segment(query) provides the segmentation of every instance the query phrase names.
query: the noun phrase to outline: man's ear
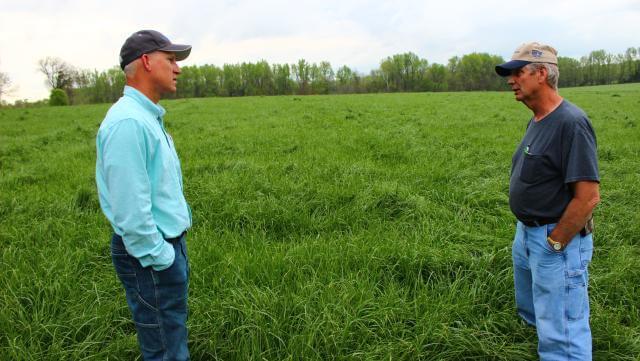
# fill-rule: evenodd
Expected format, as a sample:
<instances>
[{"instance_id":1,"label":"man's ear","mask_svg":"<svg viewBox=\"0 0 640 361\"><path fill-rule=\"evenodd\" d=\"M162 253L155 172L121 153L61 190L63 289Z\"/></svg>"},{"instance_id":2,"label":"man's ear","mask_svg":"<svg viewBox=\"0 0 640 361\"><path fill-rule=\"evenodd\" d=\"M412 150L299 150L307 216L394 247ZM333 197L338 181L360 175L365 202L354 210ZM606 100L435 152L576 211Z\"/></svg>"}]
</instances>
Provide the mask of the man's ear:
<instances>
[{"instance_id":1,"label":"man's ear","mask_svg":"<svg viewBox=\"0 0 640 361\"><path fill-rule=\"evenodd\" d=\"M548 74L548 71L546 67L540 67L537 72L538 78L538 82L541 83L546 83L547 78Z\"/></svg>"},{"instance_id":2,"label":"man's ear","mask_svg":"<svg viewBox=\"0 0 640 361\"><path fill-rule=\"evenodd\" d=\"M143 54L140 59L141 59L141 63L143 67L147 72L151 71L150 59L148 55L149 54Z\"/></svg>"}]
</instances>

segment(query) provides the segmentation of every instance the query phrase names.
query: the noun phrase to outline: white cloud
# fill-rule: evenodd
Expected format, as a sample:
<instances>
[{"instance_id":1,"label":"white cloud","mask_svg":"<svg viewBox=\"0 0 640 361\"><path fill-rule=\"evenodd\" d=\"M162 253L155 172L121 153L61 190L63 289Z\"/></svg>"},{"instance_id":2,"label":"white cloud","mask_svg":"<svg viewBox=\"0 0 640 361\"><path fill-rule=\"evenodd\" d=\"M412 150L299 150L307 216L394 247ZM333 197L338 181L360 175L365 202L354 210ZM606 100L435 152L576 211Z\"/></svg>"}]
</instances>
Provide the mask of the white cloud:
<instances>
[{"instance_id":1,"label":"white cloud","mask_svg":"<svg viewBox=\"0 0 640 361\"><path fill-rule=\"evenodd\" d=\"M446 63L450 57L475 52L484 52L509 57L513 49L522 42L535 40L553 44L563 56L579 57L599 48L617 55L631 46L639 46L636 35L640 33L640 3L636 0L584 1L580 0L511 2L493 0L477 1L401 1L327 0L323 1L287 0L259 1L237 0L185 0L181 2L158 0L152 3L118 0L24 0L18 1L0 0L0 71L7 72L19 89L14 98L40 99L48 95L43 76L37 72L37 60L46 56L57 56L80 68L103 70L116 65L120 46L127 36L139 29L150 28L162 31L175 42L192 44L195 48L185 65L212 63L217 65L264 59L272 63L292 63L302 58L312 62L330 61L334 68L345 64L364 72L376 67L382 58L401 52L412 51L431 62Z\"/></svg>"}]
</instances>

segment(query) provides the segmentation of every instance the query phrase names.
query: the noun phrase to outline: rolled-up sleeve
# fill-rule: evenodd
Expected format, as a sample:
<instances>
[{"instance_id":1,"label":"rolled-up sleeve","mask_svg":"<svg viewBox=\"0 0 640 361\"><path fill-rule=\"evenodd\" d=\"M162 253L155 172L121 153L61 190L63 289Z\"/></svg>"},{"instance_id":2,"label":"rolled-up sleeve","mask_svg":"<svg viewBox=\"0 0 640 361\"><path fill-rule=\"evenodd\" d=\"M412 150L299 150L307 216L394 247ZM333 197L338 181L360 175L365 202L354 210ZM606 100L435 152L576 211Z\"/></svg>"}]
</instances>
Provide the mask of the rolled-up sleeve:
<instances>
[{"instance_id":1,"label":"rolled-up sleeve","mask_svg":"<svg viewBox=\"0 0 640 361\"><path fill-rule=\"evenodd\" d=\"M123 119L114 124L99 137L101 149L102 169L114 226L122 237L126 248L129 254L138 259L143 267L151 266L158 271L171 267L175 256L173 246L165 241L158 229L152 213L151 184L147 170L147 162L149 154L148 138L144 128L135 119Z\"/></svg>"}]
</instances>

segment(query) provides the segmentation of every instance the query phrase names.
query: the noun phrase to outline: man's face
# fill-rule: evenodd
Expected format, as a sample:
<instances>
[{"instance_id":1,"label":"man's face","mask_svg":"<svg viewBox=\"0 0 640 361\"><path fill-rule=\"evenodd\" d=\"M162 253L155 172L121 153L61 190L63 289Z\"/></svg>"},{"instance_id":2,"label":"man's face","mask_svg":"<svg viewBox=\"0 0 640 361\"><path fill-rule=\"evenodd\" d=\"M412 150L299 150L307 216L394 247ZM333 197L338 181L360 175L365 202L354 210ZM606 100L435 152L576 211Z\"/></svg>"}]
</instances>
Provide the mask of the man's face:
<instances>
[{"instance_id":1,"label":"man's face","mask_svg":"<svg viewBox=\"0 0 640 361\"><path fill-rule=\"evenodd\" d=\"M180 68L177 63L175 54L172 52L157 51L152 53L148 54L149 59L149 63L151 66L151 75L155 85L155 87L159 94L168 94L176 92L177 77L181 72Z\"/></svg>"},{"instance_id":2,"label":"man's face","mask_svg":"<svg viewBox=\"0 0 640 361\"><path fill-rule=\"evenodd\" d=\"M521 101L526 103L527 101L533 99L542 85L540 79L544 80L547 74L542 74L541 70L526 66L518 69L514 69L508 77L507 81L514 93L516 100Z\"/></svg>"}]
</instances>

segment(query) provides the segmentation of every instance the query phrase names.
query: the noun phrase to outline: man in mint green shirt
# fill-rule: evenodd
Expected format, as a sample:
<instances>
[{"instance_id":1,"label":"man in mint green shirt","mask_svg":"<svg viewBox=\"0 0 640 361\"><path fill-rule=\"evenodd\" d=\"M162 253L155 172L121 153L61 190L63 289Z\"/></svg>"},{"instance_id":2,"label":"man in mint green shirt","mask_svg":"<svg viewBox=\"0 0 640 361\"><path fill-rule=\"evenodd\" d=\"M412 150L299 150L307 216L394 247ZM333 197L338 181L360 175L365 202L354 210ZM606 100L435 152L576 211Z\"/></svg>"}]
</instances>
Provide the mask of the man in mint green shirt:
<instances>
[{"instance_id":1,"label":"man in mint green shirt","mask_svg":"<svg viewBox=\"0 0 640 361\"><path fill-rule=\"evenodd\" d=\"M111 242L112 260L117 274L125 289L127 302L137 329L138 341L144 360L188 360L186 319L189 269L185 238L187 229L191 227L191 212L184 196L180 163L171 136L166 132L163 121L165 110L158 103L162 96L176 92L176 80L181 71L176 62L184 59L190 54L191 46L174 44L158 31L142 30L133 34L125 41L120 53L120 65L127 78L123 96L110 108L98 131L97 140L96 180L101 208L111 224L114 233Z\"/></svg>"}]
</instances>

